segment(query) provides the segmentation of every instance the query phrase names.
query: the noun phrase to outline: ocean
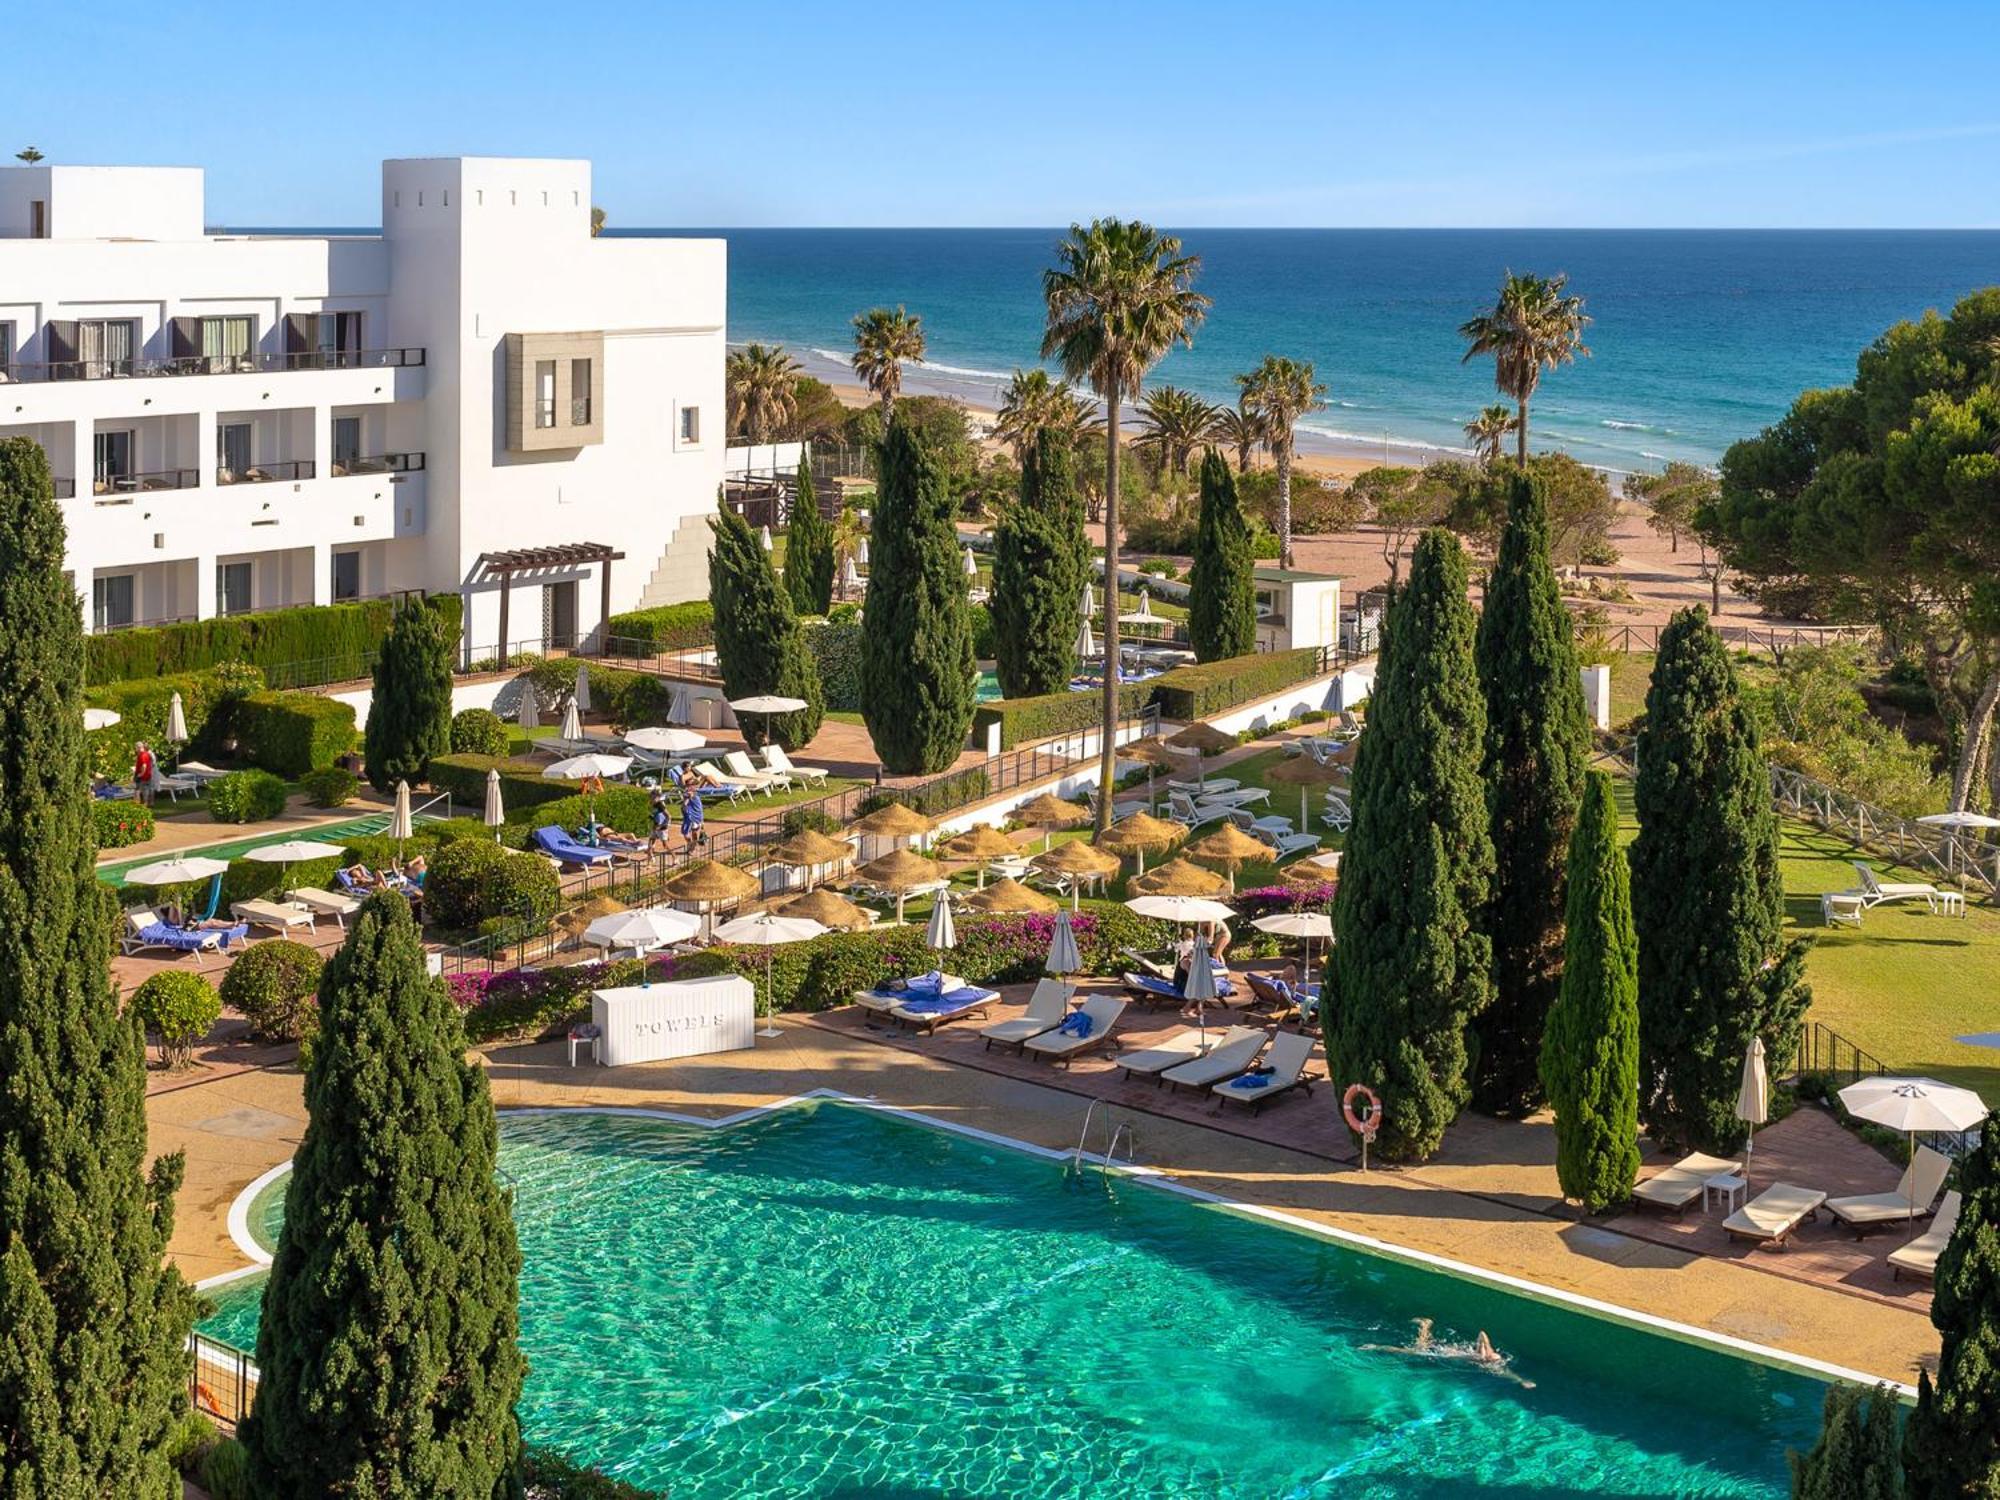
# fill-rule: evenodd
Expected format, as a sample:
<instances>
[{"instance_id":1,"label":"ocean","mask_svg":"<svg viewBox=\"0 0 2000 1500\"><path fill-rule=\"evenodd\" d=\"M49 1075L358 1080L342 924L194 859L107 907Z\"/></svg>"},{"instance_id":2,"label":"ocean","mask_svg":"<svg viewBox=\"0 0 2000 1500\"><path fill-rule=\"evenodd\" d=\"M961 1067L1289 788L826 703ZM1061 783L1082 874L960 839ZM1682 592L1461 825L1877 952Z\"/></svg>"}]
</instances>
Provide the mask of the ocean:
<instances>
[{"instance_id":1,"label":"ocean","mask_svg":"<svg viewBox=\"0 0 2000 1500\"><path fill-rule=\"evenodd\" d=\"M2000 231L1185 230L1185 249L1203 260L1197 285L1214 303L1191 348L1172 353L1151 379L1190 387L1212 400L1234 400L1236 376L1272 352L1314 362L1329 405L1300 424L1301 448L1410 462L1426 449L1463 449L1462 424L1497 397L1488 359L1462 364L1458 325L1490 302L1505 269L1567 275L1595 321L1585 335L1593 356L1546 375L1530 416L1533 441L1614 471L1656 468L1671 458L1713 464L1729 444L1778 418L1800 390L1849 382L1857 354L1887 327L2000 280ZM1036 362L1043 317L1039 280L1061 231L1046 229L607 230L636 235L720 234L729 241L729 340L780 342L821 378L853 380L845 364L852 315L870 306L903 303L924 318L929 360L906 374L905 386L992 407L1010 371Z\"/></svg>"}]
</instances>

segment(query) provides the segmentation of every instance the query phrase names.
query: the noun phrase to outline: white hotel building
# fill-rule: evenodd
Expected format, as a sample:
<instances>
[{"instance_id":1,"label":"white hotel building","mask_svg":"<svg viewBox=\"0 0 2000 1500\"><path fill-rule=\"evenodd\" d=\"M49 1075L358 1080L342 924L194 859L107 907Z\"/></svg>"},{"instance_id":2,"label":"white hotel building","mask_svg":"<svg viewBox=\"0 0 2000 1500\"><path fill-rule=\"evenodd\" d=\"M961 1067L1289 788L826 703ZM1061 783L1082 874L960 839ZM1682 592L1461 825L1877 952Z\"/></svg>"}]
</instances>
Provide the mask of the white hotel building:
<instances>
[{"instance_id":1,"label":"white hotel building","mask_svg":"<svg viewBox=\"0 0 2000 1500\"><path fill-rule=\"evenodd\" d=\"M413 589L464 595L469 654L587 639L606 613L705 596L709 528L724 470L725 245L717 240L592 238L588 162L447 157L383 163L380 235L217 235L206 233L200 169L37 166L0 168L0 436L28 435L46 450L68 524L68 566L94 630L370 597Z\"/></svg>"}]
</instances>

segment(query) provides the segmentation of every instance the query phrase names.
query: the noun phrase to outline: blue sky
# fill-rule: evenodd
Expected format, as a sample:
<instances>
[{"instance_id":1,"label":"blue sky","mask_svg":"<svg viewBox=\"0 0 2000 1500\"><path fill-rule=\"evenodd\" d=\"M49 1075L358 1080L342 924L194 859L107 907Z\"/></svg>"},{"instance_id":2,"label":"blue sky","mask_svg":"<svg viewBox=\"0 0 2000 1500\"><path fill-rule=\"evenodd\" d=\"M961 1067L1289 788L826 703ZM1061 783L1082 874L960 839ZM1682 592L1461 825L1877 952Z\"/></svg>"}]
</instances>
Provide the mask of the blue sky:
<instances>
[{"instance_id":1,"label":"blue sky","mask_svg":"<svg viewBox=\"0 0 2000 1500\"><path fill-rule=\"evenodd\" d=\"M900 3L520 3L184 4L97 0L86 6L18 6L9 23L10 81L0 119L56 161L190 163L208 168L210 220L237 225L374 223L380 157L452 154L587 156L596 163L596 195L618 225L1050 225L1113 211L1177 225L2000 227L2000 31L1993 0L1713 4L1276 3Z\"/></svg>"}]
</instances>

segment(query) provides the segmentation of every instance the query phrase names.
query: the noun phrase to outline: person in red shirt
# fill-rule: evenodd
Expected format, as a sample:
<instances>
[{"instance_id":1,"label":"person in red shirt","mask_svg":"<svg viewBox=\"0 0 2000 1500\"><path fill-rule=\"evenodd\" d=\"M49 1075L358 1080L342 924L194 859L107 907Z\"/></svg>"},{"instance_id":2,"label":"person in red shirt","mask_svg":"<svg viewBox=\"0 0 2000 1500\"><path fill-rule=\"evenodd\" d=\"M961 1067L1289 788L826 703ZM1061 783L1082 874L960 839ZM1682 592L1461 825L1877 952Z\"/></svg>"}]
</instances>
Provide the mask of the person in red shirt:
<instances>
[{"instance_id":1,"label":"person in red shirt","mask_svg":"<svg viewBox=\"0 0 2000 1500\"><path fill-rule=\"evenodd\" d=\"M156 760L148 745L142 741L136 744L133 777L138 803L149 806L154 803Z\"/></svg>"}]
</instances>

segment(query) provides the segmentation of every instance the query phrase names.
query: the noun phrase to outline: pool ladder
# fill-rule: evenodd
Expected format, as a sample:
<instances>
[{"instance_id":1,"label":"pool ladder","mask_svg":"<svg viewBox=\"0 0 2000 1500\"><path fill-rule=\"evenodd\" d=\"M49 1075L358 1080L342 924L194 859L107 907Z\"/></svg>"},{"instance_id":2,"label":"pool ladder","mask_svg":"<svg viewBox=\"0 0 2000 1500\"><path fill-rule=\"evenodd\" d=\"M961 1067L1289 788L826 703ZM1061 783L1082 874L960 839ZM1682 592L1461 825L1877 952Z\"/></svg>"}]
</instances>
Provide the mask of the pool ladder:
<instances>
[{"instance_id":1,"label":"pool ladder","mask_svg":"<svg viewBox=\"0 0 2000 1500\"><path fill-rule=\"evenodd\" d=\"M1125 1151L1124 1159L1128 1165L1136 1162L1136 1132L1131 1122L1118 1120L1114 1109L1106 1105L1106 1146L1100 1157L1102 1176L1108 1183L1111 1169L1116 1163L1121 1142ZM1084 1170L1084 1162L1095 1112L1103 1100L1093 1099L1086 1111L1078 1139L1065 1173L1066 1179L1080 1178Z\"/></svg>"}]
</instances>

